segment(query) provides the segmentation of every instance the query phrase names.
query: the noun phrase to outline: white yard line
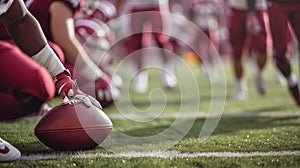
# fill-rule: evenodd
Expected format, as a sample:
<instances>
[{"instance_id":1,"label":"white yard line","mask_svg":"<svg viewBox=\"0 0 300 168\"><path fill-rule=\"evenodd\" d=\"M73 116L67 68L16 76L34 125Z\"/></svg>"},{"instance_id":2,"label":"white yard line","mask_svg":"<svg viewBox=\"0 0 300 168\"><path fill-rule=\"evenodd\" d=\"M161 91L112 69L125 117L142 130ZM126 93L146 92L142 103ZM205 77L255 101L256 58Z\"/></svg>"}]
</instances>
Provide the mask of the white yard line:
<instances>
[{"instance_id":1,"label":"white yard line","mask_svg":"<svg viewBox=\"0 0 300 168\"><path fill-rule=\"evenodd\" d=\"M165 158L184 158L207 157L242 157L265 156L300 156L300 151L275 151L261 152L257 151L247 152L203 152L189 153L185 153L178 151L158 151L136 152L124 152L111 154L95 153L89 153L77 152L72 154L63 152L58 154L37 154L25 155L21 157L21 160L53 160L69 158L97 158L101 157L106 158L137 158L142 157ZM231 112L233 113L223 113L221 117L300 117L300 112L243 112L237 113ZM152 114L142 115L138 113L130 113L125 116L121 114L108 114L111 119L123 119L130 118L141 119L154 118L158 115ZM180 118L195 118L195 116L198 118L203 118L207 117L207 113L203 112L198 112L196 115L195 112L184 112L184 115L180 115ZM176 112L171 113L164 113L157 118L178 118L179 114ZM209 117L217 117L221 114L210 114Z\"/></svg>"},{"instance_id":2,"label":"white yard line","mask_svg":"<svg viewBox=\"0 0 300 168\"><path fill-rule=\"evenodd\" d=\"M278 111L280 112L229 112L231 113L226 112L219 114L221 113L212 113L208 115L208 113L206 112L181 112L181 114L178 113L180 112L166 112L160 115L159 115L155 113L146 113L148 114L142 113L128 113L122 114L118 113L106 114L112 119L120 119L118 120L127 119L154 119L161 118L159 119L174 118L178 118L180 114L180 118L185 119L201 118L212 117L220 117L220 115L222 115L221 117L300 117L300 112L291 112L285 111L287 112L282 112ZM32 116L28 117L24 117L18 120L36 119L40 119L42 117L40 116Z\"/></svg>"},{"instance_id":3,"label":"white yard line","mask_svg":"<svg viewBox=\"0 0 300 168\"><path fill-rule=\"evenodd\" d=\"M187 153L183 153L179 151L153 151L147 152L149 151L145 152L125 152L113 154L93 153L76 153L72 154L62 153L54 155L55 154L44 155L46 154L39 154L22 156L20 160L54 160L72 158L83 158L90 159L102 157L103 158L138 158L142 157L163 158L185 158L208 157L243 157L266 156L300 156L300 151L278 151L260 152L256 151L252 152L205 152Z\"/></svg>"},{"instance_id":4,"label":"white yard line","mask_svg":"<svg viewBox=\"0 0 300 168\"><path fill-rule=\"evenodd\" d=\"M133 119L131 118L137 119L162 118L160 119L167 118L176 118L180 115L180 118L186 119L193 118L198 117L196 118L216 117L222 115L222 117L300 117L300 112L240 112L222 113L224 114L216 113L212 113L208 115L208 113L206 112L181 112L182 114L178 114L180 113L178 112L167 112L158 116L156 113L150 113L144 114L138 113L112 114L108 114L108 116L112 119Z\"/></svg>"}]
</instances>

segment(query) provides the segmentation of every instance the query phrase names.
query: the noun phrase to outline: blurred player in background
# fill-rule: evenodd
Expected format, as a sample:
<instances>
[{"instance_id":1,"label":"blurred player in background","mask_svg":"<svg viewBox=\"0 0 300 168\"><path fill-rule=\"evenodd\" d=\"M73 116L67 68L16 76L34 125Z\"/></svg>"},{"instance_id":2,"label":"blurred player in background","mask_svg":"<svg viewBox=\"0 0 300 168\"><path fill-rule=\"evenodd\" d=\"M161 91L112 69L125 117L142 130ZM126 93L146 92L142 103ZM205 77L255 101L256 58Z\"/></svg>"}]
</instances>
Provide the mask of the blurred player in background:
<instances>
[{"instance_id":1,"label":"blurred player in background","mask_svg":"<svg viewBox=\"0 0 300 168\"><path fill-rule=\"evenodd\" d=\"M56 89L63 100L67 101L69 97L74 97L81 100L88 106L95 105L99 108L101 108L100 104L92 97L81 92L75 84L67 70L47 43L47 41L38 23L33 16L29 13L22 0L8 0L6 1L0 1L0 18L6 28L2 27L0 35L1 38L0 43L1 59L0 64L0 120L8 120L18 118L37 111L43 103L53 98ZM21 155L20 151L4 140L0 138L0 161L11 161L19 159ZM7 36L6 29L11 36ZM10 37L14 40L8 40ZM54 83L52 79L54 77Z\"/></svg>"},{"instance_id":2,"label":"blurred player in background","mask_svg":"<svg viewBox=\"0 0 300 168\"><path fill-rule=\"evenodd\" d=\"M172 53L173 47L169 37L166 35L169 31L169 19L167 14L165 13L169 12L169 0L149 0L145 1L135 0L117 0L117 9L125 11L122 14L130 14L130 21L129 26L130 36L126 40L126 46L129 54L133 53L140 50L142 54L134 54L134 59L133 61L137 68L137 72L134 78L134 90L139 93L145 93L148 89L148 73L143 70L144 66L144 60L145 50L140 49L150 46L152 36L160 49L161 47L161 52L163 60L163 66L162 81L163 85L167 88L174 88L177 83L174 70L175 66L174 62L171 55L164 51L163 49L167 50Z\"/></svg>"},{"instance_id":3,"label":"blurred player in background","mask_svg":"<svg viewBox=\"0 0 300 168\"><path fill-rule=\"evenodd\" d=\"M228 61L226 60L230 59L231 49L231 45L229 39L229 29L228 31L229 24L230 6L228 0L217 0L217 1L219 8L217 9L221 10L219 12L219 20L218 22L219 24L217 32L218 44L218 49L219 53L223 60L224 61Z\"/></svg>"},{"instance_id":4,"label":"blurred player in background","mask_svg":"<svg viewBox=\"0 0 300 168\"><path fill-rule=\"evenodd\" d=\"M266 38L267 40L266 27L264 18L264 14L267 9L267 5L266 0L230 0L229 2L231 10L231 14L229 20L229 26L230 40L232 48L232 61L234 72L235 81L234 86L234 90L231 98L235 100L241 100L245 99L247 92L247 85L244 73L244 65L243 52L247 43L247 37L251 38L250 39L249 48L249 52L255 59L256 64L257 64L255 76L256 87L259 94L264 95L266 91L264 82L263 70L266 64L267 59Z\"/></svg>"},{"instance_id":5,"label":"blurred player in background","mask_svg":"<svg viewBox=\"0 0 300 168\"><path fill-rule=\"evenodd\" d=\"M193 33L194 33L192 28L187 29L188 20L186 18L188 10L186 1L178 0L169 0L169 12L171 13L169 19L170 23L169 27L170 41L173 47L173 51L177 56L184 57L186 53L191 53L191 48L186 44L190 42L191 42L191 38L193 37ZM176 64L176 61L174 61L174 64Z\"/></svg>"},{"instance_id":6,"label":"blurred player in background","mask_svg":"<svg viewBox=\"0 0 300 168\"><path fill-rule=\"evenodd\" d=\"M201 62L203 63L202 68L202 72L205 77L210 78L212 82L217 79L217 76L214 69L214 63L218 53L215 51L218 51L219 41L218 31L220 27L224 13L223 14L222 4L216 0L189 0L188 3L190 13L189 17L191 21L197 25L202 30L204 34L195 34L193 37L193 43L195 47L200 55Z\"/></svg>"},{"instance_id":7,"label":"blurred player in background","mask_svg":"<svg viewBox=\"0 0 300 168\"><path fill-rule=\"evenodd\" d=\"M109 22L116 18L117 14L116 8L113 3L107 0L86 0L83 7L80 11L78 15L75 20L75 30L76 36L81 43L85 48L87 52L91 58L99 67L102 70L107 74L112 77L112 81L120 90L123 83L121 77L117 74L113 72L113 65L115 58L116 53L111 49L112 45L115 40L115 33L111 25Z\"/></svg>"},{"instance_id":8,"label":"blurred player in background","mask_svg":"<svg viewBox=\"0 0 300 168\"><path fill-rule=\"evenodd\" d=\"M297 39L299 45L300 37L300 2L297 0L268 0L268 11L270 24L270 28L272 36L274 49L273 56L275 60L275 63L277 67L281 72L286 79L288 85L289 91L297 105L300 105L300 100L298 84L298 80L296 74L292 72L292 68L287 53L288 49L288 45L290 41L290 37L289 24L293 30Z\"/></svg>"}]
</instances>

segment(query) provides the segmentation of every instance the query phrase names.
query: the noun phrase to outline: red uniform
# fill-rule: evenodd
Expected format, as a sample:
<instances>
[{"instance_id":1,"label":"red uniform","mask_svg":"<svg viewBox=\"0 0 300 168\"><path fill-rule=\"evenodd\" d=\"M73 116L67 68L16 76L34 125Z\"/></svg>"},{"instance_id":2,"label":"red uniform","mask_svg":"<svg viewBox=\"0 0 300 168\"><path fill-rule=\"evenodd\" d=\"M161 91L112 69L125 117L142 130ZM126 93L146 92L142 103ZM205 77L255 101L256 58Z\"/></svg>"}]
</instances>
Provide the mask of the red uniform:
<instances>
[{"instance_id":1,"label":"red uniform","mask_svg":"<svg viewBox=\"0 0 300 168\"><path fill-rule=\"evenodd\" d=\"M270 28L272 36L274 49L274 57L277 63L277 64L281 64L283 67L284 65L283 64L288 64L289 60L286 57L286 55L288 44L290 40L290 35L288 32L288 22L290 22L290 24L293 29L298 42L299 44L300 38L300 2L297 0L270 0L269 2L268 9L270 24ZM287 73L283 75L287 76Z\"/></svg>"},{"instance_id":2,"label":"red uniform","mask_svg":"<svg viewBox=\"0 0 300 168\"><path fill-rule=\"evenodd\" d=\"M29 10L34 16L37 19L41 26L45 35L48 40L52 41L52 38L50 24L50 15L49 10L51 3L56 1L60 1L66 4L69 8L73 10L75 16L83 5L83 0L25 0L26 4L26 5Z\"/></svg>"},{"instance_id":3,"label":"red uniform","mask_svg":"<svg viewBox=\"0 0 300 168\"><path fill-rule=\"evenodd\" d=\"M129 44L127 48L129 53L136 51L144 47L142 42L142 38L147 37L152 37L147 33L142 33L145 29L145 24L150 24L152 28L145 31L149 32L151 31L159 47L169 49L167 50L173 51L173 48L171 44L169 36L164 35L164 33L168 34L168 27L167 29L168 23L168 18L161 14L161 12L168 12L168 3L162 5L160 0L150 0L146 2L141 2L138 0L126 0L125 9L128 13L132 13L131 18L130 25L131 35L129 39L127 39ZM145 13L138 13L143 12Z\"/></svg>"},{"instance_id":4,"label":"red uniform","mask_svg":"<svg viewBox=\"0 0 300 168\"><path fill-rule=\"evenodd\" d=\"M246 25L247 17L247 13L248 11L242 8L239 8L240 5L232 5L231 3L231 14L229 20L229 28L230 40L232 47L233 56L236 57L241 57L242 55L242 51L244 47L246 40L248 36ZM251 42L250 44L250 48L254 51L261 53L266 53L267 39L266 27L264 18L264 14L266 10L264 7L261 7L256 9L256 16L260 25L262 29L260 33L256 35L251 35L250 38Z\"/></svg>"},{"instance_id":5,"label":"red uniform","mask_svg":"<svg viewBox=\"0 0 300 168\"><path fill-rule=\"evenodd\" d=\"M197 30L194 35L193 38L193 44L197 50L199 50L201 56L204 57L210 57L212 54L209 48L211 47L210 44L210 40L214 46L214 47L218 48L218 42L216 34L219 24L218 22L220 13L219 9L219 5L217 1L215 0L189 0L189 7L191 11L191 15L192 22L196 24L203 32L203 33ZM210 59L212 58L207 58Z\"/></svg>"},{"instance_id":6,"label":"red uniform","mask_svg":"<svg viewBox=\"0 0 300 168\"><path fill-rule=\"evenodd\" d=\"M1 22L0 31L0 82L0 116L1 120L11 119L23 116L38 110L43 102L47 101L53 98L55 93L55 88L52 77L46 69L34 61L27 55L20 50L10 39ZM52 40L51 35L49 22L50 18L49 9L51 3L58 0L32 0L30 1L26 1L29 9L39 22L48 40ZM60 0L72 8L75 14L79 9L82 2L81 0ZM54 50L63 58L61 50L53 44Z\"/></svg>"},{"instance_id":7,"label":"red uniform","mask_svg":"<svg viewBox=\"0 0 300 168\"><path fill-rule=\"evenodd\" d=\"M289 88L289 91L297 104L300 105L300 95L298 83L298 80L296 76L292 71L291 65L288 58L287 53L287 47L290 40L290 35L288 23L290 23L291 28L293 29L298 42L299 44L300 38L300 2L297 0L269 0L268 6L268 10L270 23L270 28L272 36L274 49L274 56L275 62L277 67L285 77L287 80Z\"/></svg>"},{"instance_id":8,"label":"red uniform","mask_svg":"<svg viewBox=\"0 0 300 168\"><path fill-rule=\"evenodd\" d=\"M0 119L2 120L11 119L23 116L31 113L38 110L38 109L43 102L49 100L53 98L55 93L55 89L53 81L51 76L46 69L35 62L29 57L20 50L13 42L0 40L0 104ZM33 104L35 100L35 102L39 104L31 105L28 101L28 106L18 98L22 95L29 96L29 94Z\"/></svg>"}]
</instances>

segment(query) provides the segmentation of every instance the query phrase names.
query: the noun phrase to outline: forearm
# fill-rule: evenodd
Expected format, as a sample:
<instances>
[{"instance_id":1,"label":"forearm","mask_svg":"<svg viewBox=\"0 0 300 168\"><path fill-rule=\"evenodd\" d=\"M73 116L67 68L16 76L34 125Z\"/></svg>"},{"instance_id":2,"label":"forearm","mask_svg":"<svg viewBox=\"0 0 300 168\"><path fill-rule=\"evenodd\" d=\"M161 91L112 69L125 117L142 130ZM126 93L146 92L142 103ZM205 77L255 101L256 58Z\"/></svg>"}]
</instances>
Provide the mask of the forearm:
<instances>
[{"instance_id":1,"label":"forearm","mask_svg":"<svg viewBox=\"0 0 300 168\"><path fill-rule=\"evenodd\" d=\"M16 0L15 0L12 5L10 9L2 16L2 20L7 29L7 30L11 37L20 48L22 51L31 56L35 54L43 48L46 44L46 39L37 21L27 10L25 6L22 1Z\"/></svg>"},{"instance_id":2,"label":"forearm","mask_svg":"<svg viewBox=\"0 0 300 168\"><path fill-rule=\"evenodd\" d=\"M32 57L32 59L47 69L53 77L65 70L64 66L62 64L56 55L53 51L49 46L40 26L36 19L29 13L24 4L22 0L15 0L7 12L1 16L1 18L9 33L11 37L21 50L28 55Z\"/></svg>"},{"instance_id":3,"label":"forearm","mask_svg":"<svg viewBox=\"0 0 300 168\"><path fill-rule=\"evenodd\" d=\"M104 75L102 71L99 68L90 58L85 50L77 40L73 40L75 41L65 42L66 43L59 46L61 46L63 51L64 51L65 57L68 63L77 68L84 76L91 80L93 80L101 77Z\"/></svg>"},{"instance_id":4,"label":"forearm","mask_svg":"<svg viewBox=\"0 0 300 168\"><path fill-rule=\"evenodd\" d=\"M90 58L76 37L74 26L74 20L72 11L64 3L57 1L52 3L50 9L51 17L50 21L51 25L51 31L53 38L54 42L60 46L64 53L66 59L68 63L75 67L86 77L91 80L97 79L103 76L103 73L98 67Z\"/></svg>"},{"instance_id":5,"label":"forearm","mask_svg":"<svg viewBox=\"0 0 300 168\"><path fill-rule=\"evenodd\" d=\"M21 24L17 24L14 29L12 28L11 27L9 33L15 35L12 35L12 38L22 51L31 56L35 54L43 48L47 43L46 39L43 34L41 29L36 20L32 18L32 16L27 14L24 18L22 23Z\"/></svg>"}]
</instances>

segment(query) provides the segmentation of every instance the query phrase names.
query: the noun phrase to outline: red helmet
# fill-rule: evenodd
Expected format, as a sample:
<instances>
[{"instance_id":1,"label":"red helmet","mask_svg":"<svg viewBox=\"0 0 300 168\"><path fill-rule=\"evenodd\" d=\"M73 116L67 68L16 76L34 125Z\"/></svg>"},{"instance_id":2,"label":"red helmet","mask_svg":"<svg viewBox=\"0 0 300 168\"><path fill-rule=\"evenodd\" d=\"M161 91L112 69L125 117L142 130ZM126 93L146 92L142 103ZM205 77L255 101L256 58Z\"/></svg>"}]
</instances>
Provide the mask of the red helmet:
<instances>
[{"instance_id":1,"label":"red helmet","mask_svg":"<svg viewBox=\"0 0 300 168\"><path fill-rule=\"evenodd\" d=\"M83 12L85 16L86 17L90 17L98 19L106 23L114 19L117 15L116 8L114 5L114 4L107 0L86 0L85 3L85 7L83 8Z\"/></svg>"}]
</instances>

